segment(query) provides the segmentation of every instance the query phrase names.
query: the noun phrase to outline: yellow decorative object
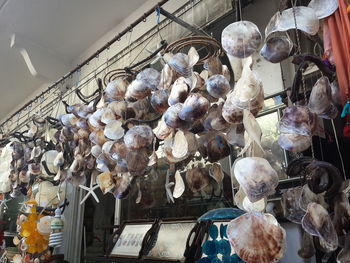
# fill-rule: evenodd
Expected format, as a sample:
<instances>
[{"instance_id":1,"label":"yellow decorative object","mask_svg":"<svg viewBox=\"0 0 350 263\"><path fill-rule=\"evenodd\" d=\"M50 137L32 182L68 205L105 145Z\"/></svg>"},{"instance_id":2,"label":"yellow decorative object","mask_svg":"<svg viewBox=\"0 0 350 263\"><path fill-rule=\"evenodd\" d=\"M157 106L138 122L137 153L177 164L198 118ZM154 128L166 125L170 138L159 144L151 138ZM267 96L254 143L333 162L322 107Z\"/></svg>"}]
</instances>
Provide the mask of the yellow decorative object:
<instances>
[{"instance_id":1,"label":"yellow decorative object","mask_svg":"<svg viewBox=\"0 0 350 263\"><path fill-rule=\"evenodd\" d=\"M36 210L37 203L35 200L31 200L27 202L27 204L32 205L30 209L30 213L28 216L27 220L23 221L21 224L21 230L20 234L21 236L26 238L25 242L28 246L27 252L30 253L39 253L45 250L48 246L48 241L44 236L39 233L37 228L37 224L43 216L38 214Z\"/></svg>"}]
</instances>

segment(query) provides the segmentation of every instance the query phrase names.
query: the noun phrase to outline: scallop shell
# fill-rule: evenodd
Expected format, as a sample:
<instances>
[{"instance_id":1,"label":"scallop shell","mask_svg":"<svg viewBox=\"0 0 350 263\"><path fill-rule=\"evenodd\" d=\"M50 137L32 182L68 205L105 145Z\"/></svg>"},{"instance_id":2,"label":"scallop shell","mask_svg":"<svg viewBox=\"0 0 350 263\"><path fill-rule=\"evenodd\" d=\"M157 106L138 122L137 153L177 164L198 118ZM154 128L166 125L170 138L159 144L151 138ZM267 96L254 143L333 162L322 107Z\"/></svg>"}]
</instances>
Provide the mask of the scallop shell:
<instances>
[{"instance_id":1,"label":"scallop shell","mask_svg":"<svg viewBox=\"0 0 350 263\"><path fill-rule=\"evenodd\" d=\"M137 125L139 126L135 126L128 130L124 137L124 141L126 146L131 149L138 149L144 147L146 147L152 144L154 137L153 131L152 130L149 126L143 125Z\"/></svg>"},{"instance_id":2,"label":"scallop shell","mask_svg":"<svg viewBox=\"0 0 350 263\"><path fill-rule=\"evenodd\" d=\"M331 219L326 209L325 209L320 205L316 203L309 203L307 209L306 213L302 220L302 226L305 231L311 235L320 237L320 242L323 247L329 251L333 251L337 249L338 245L338 237L337 235Z\"/></svg>"},{"instance_id":3,"label":"scallop shell","mask_svg":"<svg viewBox=\"0 0 350 263\"><path fill-rule=\"evenodd\" d=\"M96 177L96 182L99 186L103 194L107 194L110 191L115 187L115 185L112 174L109 172L104 172L100 174Z\"/></svg>"},{"instance_id":4,"label":"scallop shell","mask_svg":"<svg viewBox=\"0 0 350 263\"><path fill-rule=\"evenodd\" d=\"M292 53L293 49L293 43L288 36L273 36L268 39L260 51L260 55L266 59L268 61L272 63L279 63L284 60L288 58Z\"/></svg>"},{"instance_id":5,"label":"scallop shell","mask_svg":"<svg viewBox=\"0 0 350 263\"><path fill-rule=\"evenodd\" d=\"M224 50L230 55L239 58L244 58L249 56L257 50L261 44L262 38L261 34L257 26L251 22L247 21L239 21L231 24L226 27L222 32L221 42Z\"/></svg>"},{"instance_id":6,"label":"scallop shell","mask_svg":"<svg viewBox=\"0 0 350 263\"><path fill-rule=\"evenodd\" d=\"M150 99L150 102L152 107L156 112L161 113L165 112L169 107L168 101L169 95L169 94L168 90L156 90L158 91L154 91Z\"/></svg>"},{"instance_id":7,"label":"scallop shell","mask_svg":"<svg viewBox=\"0 0 350 263\"><path fill-rule=\"evenodd\" d=\"M249 198L247 196L245 197L244 197L242 205L244 210L248 212L264 212L266 208L267 203L267 199L266 197L256 202L250 202Z\"/></svg>"},{"instance_id":8,"label":"scallop shell","mask_svg":"<svg viewBox=\"0 0 350 263\"><path fill-rule=\"evenodd\" d=\"M241 259L248 263L270 263L279 261L284 255L286 244L286 232L278 223L276 219L270 214L265 214L257 212L251 212L238 217L230 222L227 229L227 235L234 250Z\"/></svg>"},{"instance_id":9,"label":"scallop shell","mask_svg":"<svg viewBox=\"0 0 350 263\"><path fill-rule=\"evenodd\" d=\"M118 120L115 120L111 121L105 126L104 131L104 135L109 139L113 140L117 140L123 137L124 135L124 129L122 126L122 122Z\"/></svg>"},{"instance_id":10,"label":"scallop shell","mask_svg":"<svg viewBox=\"0 0 350 263\"><path fill-rule=\"evenodd\" d=\"M302 191L302 187L293 187L295 188L285 189L287 190L282 190L282 206L285 219L286 218L290 221L297 224L301 224L301 221L305 213L300 207L299 203L299 199Z\"/></svg>"},{"instance_id":11,"label":"scallop shell","mask_svg":"<svg viewBox=\"0 0 350 263\"><path fill-rule=\"evenodd\" d=\"M338 1L336 0L311 0L308 6L308 7L313 9L315 12L318 19L322 19L332 15L338 8Z\"/></svg>"},{"instance_id":12,"label":"scallop shell","mask_svg":"<svg viewBox=\"0 0 350 263\"><path fill-rule=\"evenodd\" d=\"M248 157L240 159L235 165L234 170L235 176L237 180L242 187L250 201L255 202L273 193L278 184L278 180L279 180L277 172L274 170L267 160L259 157Z\"/></svg>"},{"instance_id":13,"label":"scallop shell","mask_svg":"<svg viewBox=\"0 0 350 263\"><path fill-rule=\"evenodd\" d=\"M156 69L150 68L146 68L136 75L136 80L139 80L147 84L151 90L156 90L160 82L160 79L161 75Z\"/></svg>"},{"instance_id":14,"label":"scallop shell","mask_svg":"<svg viewBox=\"0 0 350 263\"><path fill-rule=\"evenodd\" d=\"M178 115L180 119L190 122L200 119L206 114L209 108L210 103L209 102L206 98L201 95L197 93L191 93L187 98L183 105L183 106Z\"/></svg>"},{"instance_id":15,"label":"scallop shell","mask_svg":"<svg viewBox=\"0 0 350 263\"><path fill-rule=\"evenodd\" d=\"M208 173L205 168L197 167L190 169L186 172L186 181L191 191L194 193L198 192L205 188L208 184L209 186L209 177Z\"/></svg>"},{"instance_id":16,"label":"scallop shell","mask_svg":"<svg viewBox=\"0 0 350 263\"><path fill-rule=\"evenodd\" d=\"M177 103L183 103L186 99L188 95L189 89L186 79L183 77L181 77L177 79L172 86L171 91L168 98L168 102L169 106L175 105Z\"/></svg>"},{"instance_id":17,"label":"scallop shell","mask_svg":"<svg viewBox=\"0 0 350 263\"><path fill-rule=\"evenodd\" d=\"M120 78L118 78L114 80L110 82L109 82L105 90L104 91L108 99L109 98L115 100L123 100L129 83L127 80Z\"/></svg>"},{"instance_id":18,"label":"scallop shell","mask_svg":"<svg viewBox=\"0 0 350 263\"><path fill-rule=\"evenodd\" d=\"M183 104L182 103L178 103L174 105L173 105L167 109L167 110L164 114L164 121L166 125L174 129L188 129L191 125L191 123L183 120L179 117L179 114L183 108Z\"/></svg>"},{"instance_id":19,"label":"scallop shell","mask_svg":"<svg viewBox=\"0 0 350 263\"><path fill-rule=\"evenodd\" d=\"M311 145L311 137L297 134L280 134L278 138L278 144L284 149L291 152L302 152L308 149Z\"/></svg>"},{"instance_id":20,"label":"scallop shell","mask_svg":"<svg viewBox=\"0 0 350 263\"><path fill-rule=\"evenodd\" d=\"M296 19L298 29L301 30L310 35L316 35L319 29L319 21L314 10L312 8L301 6L295 6L297 7L287 9L281 12L279 11L272 17L267 26L265 30L265 38L268 38L272 33L277 32L282 32L286 31L290 29L295 29L296 25L295 24L295 20ZM295 14L295 19L294 20L294 12Z\"/></svg>"},{"instance_id":21,"label":"scallop shell","mask_svg":"<svg viewBox=\"0 0 350 263\"><path fill-rule=\"evenodd\" d=\"M185 190L185 185L181 175L179 171L176 171L175 174L175 184L173 192L173 196L174 198L178 198L181 197Z\"/></svg>"},{"instance_id":22,"label":"scallop shell","mask_svg":"<svg viewBox=\"0 0 350 263\"><path fill-rule=\"evenodd\" d=\"M206 82L206 88L210 95L214 97L215 98L224 98L231 88L229 82L225 77L225 76L217 74L218 75L212 75Z\"/></svg>"}]
</instances>

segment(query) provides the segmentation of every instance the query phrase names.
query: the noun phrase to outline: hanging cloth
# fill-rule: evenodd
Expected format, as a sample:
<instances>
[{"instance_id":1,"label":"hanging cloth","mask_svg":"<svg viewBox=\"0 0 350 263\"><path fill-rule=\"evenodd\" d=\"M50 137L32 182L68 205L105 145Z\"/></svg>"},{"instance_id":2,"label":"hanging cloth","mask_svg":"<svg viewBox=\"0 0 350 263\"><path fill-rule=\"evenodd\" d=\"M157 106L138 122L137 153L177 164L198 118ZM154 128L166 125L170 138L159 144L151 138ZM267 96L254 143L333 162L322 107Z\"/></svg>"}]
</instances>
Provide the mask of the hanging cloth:
<instances>
[{"instance_id":1,"label":"hanging cloth","mask_svg":"<svg viewBox=\"0 0 350 263\"><path fill-rule=\"evenodd\" d=\"M339 4L339 8L334 14L329 17L325 19L324 23L325 51L325 56L332 62L333 58L336 66L337 76L340 88L343 105L350 99L350 16L347 10L348 6L345 0L338 0Z\"/></svg>"}]
</instances>

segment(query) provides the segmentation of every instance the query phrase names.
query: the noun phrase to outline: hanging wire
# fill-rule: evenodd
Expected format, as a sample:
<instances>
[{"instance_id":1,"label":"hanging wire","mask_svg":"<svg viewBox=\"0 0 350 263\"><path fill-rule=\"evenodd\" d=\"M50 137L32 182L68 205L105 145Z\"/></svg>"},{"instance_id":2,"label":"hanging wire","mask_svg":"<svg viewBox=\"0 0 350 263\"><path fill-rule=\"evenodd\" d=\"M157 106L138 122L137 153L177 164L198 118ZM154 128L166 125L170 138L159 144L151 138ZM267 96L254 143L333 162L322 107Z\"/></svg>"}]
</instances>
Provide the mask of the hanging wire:
<instances>
[{"instance_id":1,"label":"hanging wire","mask_svg":"<svg viewBox=\"0 0 350 263\"><path fill-rule=\"evenodd\" d=\"M343 175L345 180L347 179L346 177L346 173L343 159L340 149L338 138L335 125L333 119L331 119L331 121L332 125L335 138L337 148L341 163L343 172Z\"/></svg>"}]
</instances>

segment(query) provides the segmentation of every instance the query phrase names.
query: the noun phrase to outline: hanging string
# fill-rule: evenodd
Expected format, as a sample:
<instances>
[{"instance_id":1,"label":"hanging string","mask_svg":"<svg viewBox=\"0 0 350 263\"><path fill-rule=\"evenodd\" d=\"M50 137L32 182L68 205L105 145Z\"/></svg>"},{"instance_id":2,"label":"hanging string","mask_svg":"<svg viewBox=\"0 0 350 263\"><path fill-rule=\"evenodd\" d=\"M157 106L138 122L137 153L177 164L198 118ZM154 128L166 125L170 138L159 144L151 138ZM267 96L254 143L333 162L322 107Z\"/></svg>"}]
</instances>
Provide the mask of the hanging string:
<instances>
[{"instance_id":1,"label":"hanging string","mask_svg":"<svg viewBox=\"0 0 350 263\"><path fill-rule=\"evenodd\" d=\"M333 119L331 119L331 121L332 125L335 138L337 148L341 163L343 172L344 179L346 180L347 179L346 176L345 168L343 158L341 153L339 144L338 139L338 138L335 125Z\"/></svg>"}]
</instances>

